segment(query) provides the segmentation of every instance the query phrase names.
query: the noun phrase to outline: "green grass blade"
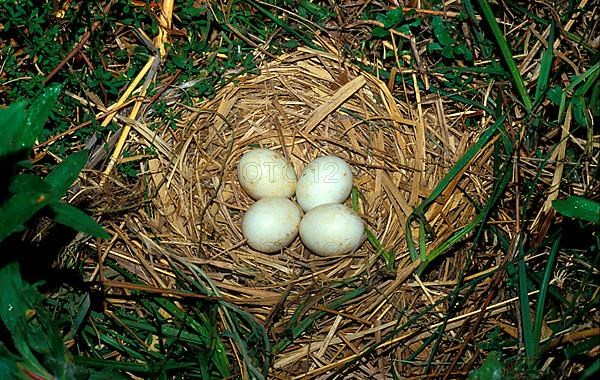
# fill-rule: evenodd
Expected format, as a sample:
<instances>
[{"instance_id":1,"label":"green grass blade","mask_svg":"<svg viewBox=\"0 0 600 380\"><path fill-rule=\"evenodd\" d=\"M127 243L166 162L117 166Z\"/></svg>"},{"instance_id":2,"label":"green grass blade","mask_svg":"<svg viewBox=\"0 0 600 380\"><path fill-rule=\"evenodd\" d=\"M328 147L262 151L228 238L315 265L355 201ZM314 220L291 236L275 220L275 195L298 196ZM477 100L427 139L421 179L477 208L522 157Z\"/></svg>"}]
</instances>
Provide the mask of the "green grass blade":
<instances>
[{"instance_id":1,"label":"green grass blade","mask_svg":"<svg viewBox=\"0 0 600 380\"><path fill-rule=\"evenodd\" d=\"M559 251L561 239L559 235L554 242L550 251L548 259L546 263L543 280L542 281L538 298L534 320L533 335L533 351L537 353L539 349L539 346L542 326L544 318L544 309L549 286L554 268L554 265L558 251Z\"/></svg>"},{"instance_id":2,"label":"green grass blade","mask_svg":"<svg viewBox=\"0 0 600 380\"><path fill-rule=\"evenodd\" d=\"M495 114L493 109L469 98L465 96L461 95L439 88L432 84L429 88L430 92L439 94L442 97L461 103L475 107L484 111L491 115Z\"/></svg>"},{"instance_id":3,"label":"green grass blade","mask_svg":"<svg viewBox=\"0 0 600 380\"><path fill-rule=\"evenodd\" d=\"M529 303L529 298L527 282L527 273L526 264L524 258L522 242L519 242L519 257L517 265L518 267L518 287L519 301L521 320L522 336L527 358L531 361L535 360L537 354L535 350L536 347L539 342L535 343L532 329L532 324Z\"/></svg>"},{"instance_id":4,"label":"green grass blade","mask_svg":"<svg viewBox=\"0 0 600 380\"><path fill-rule=\"evenodd\" d=\"M501 54L510 73L515 86L527 111L532 111L532 103L526 89L525 85L515 61L511 50L495 18L495 16L487 0L477 0L482 10L483 16L491 30L500 50Z\"/></svg>"},{"instance_id":5,"label":"green grass blade","mask_svg":"<svg viewBox=\"0 0 600 380\"><path fill-rule=\"evenodd\" d=\"M438 184L427 198L418 206L414 209L412 214L408 218L406 225L406 236L407 244L412 260L416 260L419 255L412 237L411 226L411 222L415 220L424 220L426 210L444 190L448 186L455 176L459 174L462 170L471 160L488 142L498 130L508 115L506 113L496 120L494 124L484 131L476 143L471 146L461 157Z\"/></svg>"},{"instance_id":6,"label":"green grass blade","mask_svg":"<svg viewBox=\"0 0 600 380\"><path fill-rule=\"evenodd\" d=\"M593 364L586 368L582 375L580 379L583 380L597 378L597 374L600 370L600 360L595 360Z\"/></svg>"},{"instance_id":7,"label":"green grass blade","mask_svg":"<svg viewBox=\"0 0 600 380\"><path fill-rule=\"evenodd\" d=\"M75 357L75 362L78 364L91 367L111 368L123 371L138 373L155 373L159 368L160 363L144 362L128 362L95 358L78 356L80 357ZM181 362L169 361L164 367L164 369L169 370L192 367L196 366L197 364L193 362Z\"/></svg>"},{"instance_id":8,"label":"green grass blade","mask_svg":"<svg viewBox=\"0 0 600 380\"><path fill-rule=\"evenodd\" d=\"M341 375L349 368L357 363L361 362L363 358L368 357L388 342L394 339L399 333L406 332L409 327L417 323L421 318L435 310L440 305L447 304L452 297L455 297L469 287L472 287L489 277L487 276L482 276L454 289L447 295L442 297L413 315L405 322L401 323L399 318L396 327L384 335L379 343L371 345L363 351L352 360L348 362L338 369L330 378L346 378ZM390 347L385 348L390 350ZM404 343L398 343L399 345Z\"/></svg>"},{"instance_id":9,"label":"green grass blade","mask_svg":"<svg viewBox=\"0 0 600 380\"><path fill-rule=\"evenodd\" d=\"M379 240L375 235L370 229L366 228L365 232L368 241L375 250L376 251L375 255L375 259L380 256L382 257L386 265L386 270L392 272L394 268L395 262L395 258L396 256L395 251L386 250ZM371 260L370 264L374 262L376 260Z\"/></svg>"},{"instance_id":10,"label":"green grass blade","mask_svg":"<svg viewBox=\"0 0 600 380\"><path fill-rule=\"evenodd\" d=\"M303 42L308 46L314 49L319 50L324 50L319 46L314 44L310 39L299 33L297 29L289 25L281 19L264 8L260 6L257 2L253 1L247 1L249 3L278 26L285 30L289 33L295 36Z\"/></svg>"},{"instance_id":11,"label":"green grass blade","mask_svg":"<svg viewBox=\"0 0 600 380\"><path fill-rule=\"evenodd\" d=\"M583 83L583 85L574 91L574 96L583 96L593 87L597 86L597 80L600 73L600 63L597 63L588 70L582 74L578 77L567 87L567 92L573 89L581 83Z\"/></svg>"},{"instance_id":12,"label":"green grass blade","mask_svg":"<svg viewBox=\"0 0 600 380\"><path fill-rule=\"evenodd\" d=\"M600 73L600 61L579 76L573 76L572 81L562 92L561 97L558 116L558 123L562 122L564 114L568 104L567 99L568 94L573 91L573 96L583 96L591 88L597 88L596 84L597 78ZM583 84L582 88L577 88L582 82ZM592 101L598 101L593 99L592 99Z\"/></svg>"},{"instance_id":13,"label":"green grass blade","mask_svg":"<svg viewBox=\"0 0 600 380\"><path fill-rule=\"evenodd\" d=\"M302 335L306 331L319 319L328 314L326 311L318 311L299 321L296 326L289 328L291 338L285 338L279 341L273 347L273 353L277 354L281 352L291 344L296 339ZM336 310L348 302L362 295L367 290L363 286L350 291L337 299L324 306L329 309ZM304 304L299 307L302 308Z\"/></svg>"},{"instance_id":14,"label":"green grass blade","mask_svg":"<svg viewBox=\"0 0 600 380\"><path fill-rule=\"evenodd\" d=\"M419 268L419 274L426 268L428 264L435 260L439 256L445 253L453 246L464 238L470 233L479 225L487 219L499 200L510 180L512 174L511 170L512 166L508 162L497 182L493 192L485 206L473 221L464 226L459 229L444 242L430 252L425 261L422 262Z\"/></svg>"},{"instance_id":15,"label":"green grass blade","mask_svg":"<svg viewBox=\"0 0 600 380\"><path fill-rule=\"evenodd\" d=\"M552 21L548 42L548 46L542 55L540 67L540 71L539 75L537 79L535 96L534 103L537 104L542 101L546 92L548 88L549 78L554 57L553 51L554 41L555 28L554 21Z\"/></svg>"}]
</instances>

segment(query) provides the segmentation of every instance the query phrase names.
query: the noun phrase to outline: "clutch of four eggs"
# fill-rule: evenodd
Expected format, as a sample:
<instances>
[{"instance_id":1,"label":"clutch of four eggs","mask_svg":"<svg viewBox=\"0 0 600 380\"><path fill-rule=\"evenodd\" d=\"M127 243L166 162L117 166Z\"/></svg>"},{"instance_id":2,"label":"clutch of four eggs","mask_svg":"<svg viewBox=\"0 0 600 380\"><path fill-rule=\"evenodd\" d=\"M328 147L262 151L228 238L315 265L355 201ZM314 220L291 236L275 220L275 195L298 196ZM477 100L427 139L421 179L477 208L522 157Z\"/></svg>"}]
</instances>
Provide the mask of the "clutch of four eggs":
<instances>
[{"instance_id":1,"label":"clutch of four eggs","mask_svg":"<svg viewBox=\"0 0 600 380\"><path fill-rule=\"evenodd\" d=\"M364 224L355 212L342 204L348 197L352 189L352 174L350 166L342 159L336 156L321 156L310 162L303 170L299 178L291 164L280 153L267 149L254 149L245 153L240 159L237 172L240 185L256 202L249 207L242 220L242 233L250 247L258 251L269 253L278 252L290 244L299 233L303 243L311 252L323 256L339 255L350 252L359 247L364 240ZM295 194L297 204L290 200ZM303 217L301 209L305 212Z\"/></svg>"}]
</instances>

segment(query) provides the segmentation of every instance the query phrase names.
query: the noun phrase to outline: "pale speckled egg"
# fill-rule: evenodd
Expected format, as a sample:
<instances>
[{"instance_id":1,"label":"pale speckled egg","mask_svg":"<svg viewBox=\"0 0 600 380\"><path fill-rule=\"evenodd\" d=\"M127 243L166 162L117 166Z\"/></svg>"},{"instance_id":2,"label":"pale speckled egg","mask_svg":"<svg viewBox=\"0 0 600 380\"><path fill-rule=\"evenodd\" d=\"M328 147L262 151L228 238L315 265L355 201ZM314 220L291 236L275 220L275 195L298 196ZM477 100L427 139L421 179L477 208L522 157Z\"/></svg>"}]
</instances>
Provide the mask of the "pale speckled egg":
<instances>
[{"instance_id":1,"label":"pale speckled egg","mask_svg":"<svg viewBox=\"0 0 600 380\"><path fill-rule=\"evenodd\" d=\"M245 153L240 159L237 172L239 181L241 186L253 199L257 200L268 197L280 197L289 198L293 196L296 189L297 179L295 171L293 167L280 153L267 149L260 148L251 150Z\"/></svg>"},{"instance_id":2,"label":"pale speckled egg","mask_svg":"<svg viewBox=\"0 0 600 380\"><path fill-rule=\"evenodd\" d=\"M312 252L321 256L329 256L345 254L354 250L360 246L364 241L365 231L364 225L361 219L354 211L342 204L332 203L317 206L305 214L300 224L299 234L304 245Z\"/></svg>"},{"instance_id":3,"label":"pale speckled egg","mask_svg":"<svg viewBox=\"0 0 600 380\"><path fill-rule=\"evenodd\" d=\"M336 156L323 156L317 158L309 163L302 172L298 181L296 191L296 198L297 202L302 208L306 212L319 205L331 203L343 203L348 197L352 189L352 182L353 180L351 168L344 160Z\"/></svg>"},{"instance_id":4,"label":"pale speckled egg","mask_svg":"<svg viewBox=\"0 0 600 380\"><path fill-rule=\"evenodd\" d=\"M297 205L289 199L281 197L275 198L264 198L259 200L252 205L243 216L242 225L242 234L247 240L248 245L255 250L266 253L278 252L283 248L287 247L297 236L302 215L301 211Z\"/></svg>"}]
</instances>

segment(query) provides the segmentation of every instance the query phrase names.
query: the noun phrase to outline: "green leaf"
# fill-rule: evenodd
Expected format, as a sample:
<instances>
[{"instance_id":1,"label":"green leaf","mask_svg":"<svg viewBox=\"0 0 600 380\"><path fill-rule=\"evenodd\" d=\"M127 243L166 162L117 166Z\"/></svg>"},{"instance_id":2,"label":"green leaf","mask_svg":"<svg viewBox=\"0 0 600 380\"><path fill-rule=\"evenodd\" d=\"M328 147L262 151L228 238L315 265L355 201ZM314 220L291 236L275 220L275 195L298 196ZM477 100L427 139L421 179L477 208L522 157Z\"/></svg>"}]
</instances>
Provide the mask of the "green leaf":
<instances>
[{"instance_id":1,"label":"green leaf","mask_svg":"<svg viewBox=\"0 0 600 380\"><path fill-rule=\"evenodd\" d=\"M371 37L378 38L384 38L389 37L390 33L389 30L380 27L376 27L371 30Z\"/></svg>"},{"instance_id":2,"label":"green leaf","mask_svg":"<svg viewBox=\"0 0 600 380\"><path fill-rule=\"evenodd\" d=\"M427 46L427 51L430 53L435 51L439 51L442 50L442 46L438 43L436 42L432 42L434 43L429 43Z\"/></svg>"},{"instance_id":3,"label":"green leaf","mask_svg":"<svg viewBox=\"0 0 600 380\"><path fill-rule=\"evenodd\" d=\"M28 108L22 136L22 141L23 147L31 147L40 133L50 115L52 109L57 100L61 90L61 84L53 84L48 87L45 90L42 94L38 96Z\"/></svg>"},{"instance_id":4,"label":"green leaf","mask_svg":"<svg viewBox=\"0 0 600 380\"><path fill-rule=\"evenodd\" d=\"M596 347L600 346L600 336L594 336L590 338L577 343L572 346L568 346L564 348L565 355L567 359L571 360L580 355L584 355L592 351Z\"/></svg>"},{"instance_id":5,"label":"green leaf","mask_svg":"<svg viewBox=\"0 0 600 380\"><path fill-rule=\"evenodd\" d=\"M184 68L186 64L187 60L187 57L184 55L177 55L172 57L172 62L175 63L176 66L180 68Z\"/></svg>"},{"instance_id":6,"label":"green leaf","mask_svg":"<svg viewBox=\"0 0 600 380\"><path fill-rule=\"evenodd\" d=\"M0 288L4 292L0 300L0 320L9 332L13 345L9 353L0 342L0 375L12 370L13 376L7 378L29 379L34 378L55 379L65 379L70 371L71 359L67 352L62 338L49 313L41 305L43 297L35 287L22 279L18 264L12 263L0 269Z\"/></svg>"},{"instance_id":7,"label":"green leaf","mask_svg":"<svg viewBox=\"0 0 600 380\"><path fill-rule=\"evenodd\" d=\"M504 373L504 365L500 361L498 352L494 351L489 353L481 367L477 370L473 371L469 374L468 379L473 380L479 379L482 380L500 380L504 378L503 371Z\"/></svg>"},{"instance_id":8,"label":"green leaf","mask_svg":"<svg viewBox=\"0 0 600 380\"><path fill-rule=\"evenodd\" d=\"M0 157L16 153L24 148L20 137L25 119L25 108L27 104L26 102L17 102L12 104L7 109L0 109L0 131L3 137L3 142L0 146Z\"/></svg>"},{"instance_id":9,"label":"green leaf","mask_svg":"<svg viewBox=\"0 0 600 380\"><path fill-rule=\"evenodd\" d=\"M386 265L386 269L390 272L392 272L394 268L395 260L396 255L394 251L390 251L385 249L382 245L379 240L369 229L365 229L365 234L366 232L367 239L376 251L376 255L381 255Z\"/></svg>"},{"instance_id":10,"label":"green leaf","mask_svg":"<svg viewBox=\"0 0 600 380\"><path fill-rule=\"evenodd\" d=\"M86 162L88 157L88 150L82 150L68 157L58 165L46 176L45 181L53 188L54 200L59 200L63 196L78 177Z\"/></svg>"},{"instance_id":11,"label":"green leaf","mask_svg":"<svg viewBox=\"0 0 600 380\"><path fill-rule=\"evenodd\" d=\"M596 378L597 374L600 370L600 360L595 360L591 365L586 368L580 378L582 380L584 380Z\"/></svg>"},{"instance_id":12,"label":"green leaf","mask_svg":"<svg viewBox=\"0 0 600 380\"><path fill-rule=\"evenodd\" d=\"M407 34L407 35L412 33L411 28L416 28L420 26L421 24L421 19L419 18L415 18L414 21L413 21L409 23L405 23L401 25L396 29L402 33Z\"/></svg>"},{"instance_id":13,"label":"green leaf","mask_svg":"<svg viewBox=\"0 0 600 380\"><path fill-rule=\"evenodd\" d=\"M9 191L14 194L23 193L49 193L53 190L51 188L44 180L37 176L32 174L21 174L14 177L9 187Z\"/></svg>"},{"instance_id":14,"label":"green leaf","mask_svg":"<svg viewBox=\"0 0 600 380\"><path fill-rule=\"evenodd\" d=\"M322 20L335 14L327 9L329 8L320 6L310 1L306 0L303 0L298 3L300 9L304 10L318 19Z\"/></svg>"},{"instance_id":15,"label":"green leaf","mask_svg":"<svg viewBox=\"0 0 600 380\"><path fill-rule=\"evenodd\" d=\"M552 86L548 91L546 95L549 100L555 105L560 105L562 96L563 96L563 89L559 86Z\"/></svg>"},{"instance_id":16,"label":"green leaf","mask_svg":"<svg viewBox=\"0 0 600 380\"><path fill-rule=\"evenodd\" d=\"M49 194L41 192L34 192L32 193L23 193L15 194L4 203L0 208L0 238L0 242L13 233L23 229L26 222L37 212L47 205L49 201Z\"/></svg>"},{"instance_id":17,"label":"green leaf","mask_svg":"<svg viewBox=\"0 0 600 380\"><path fill-rule=\"evenodd\" d=\"M552 63L554 56L553 52L554 38L554 21L552 27L551 25L549 40L547 49L543 52L540 67L540 72L537 79L535 95L534 99L534 103L537 103L542 100L543 95L547 89L548 84L548 80L550 75Z\"/></svg>"},{"instance_id":18,"label":"green leaf","mask_svg":"<svg viewBox=\"0 0 600 380\"><path fill-rule=\"evenodd\" d=\"M82 299L79 305L79 309L76 315L73 320L71 328L71 334L74 338L78 332L83 324L83 323L89 314L91 304L90 297L87 292Z\"/></svg>"},{"instance_id":19,"label":"green leaf","mask_svg":"<svg viewBox=\"0 0 600 380\"><path fill-rule=\"evenodd\" d=\"M385 15L381 15L377 17L377 20L383 23L385 29L393 28L399 25L404 19L404 13L401 7L397 7L399 8L392 9L386 12Z\"/></svg>"},{"instance_id":20,"label":"green leaf","mask_svg":"<svg viewBox=\"0 0 600 380\"><path fill-rule=\"evenodd\" d=\"M600 203L580 196L570 196L563 200L556 200L552 202L552 205L557 212L565 216L595 223L600 223Z\"/></svg>"},{"instance_id":21,"label":"green leaf","mask_svg":"<svg viewBox=\"0 0 600 380\"><path fill-rule=\"evenodd\" d=\"M547 261L545 267L544 276L541 282L539 295L536 307L533 329L534 352L538 352L539 348L543 323L544 319L546 299L547 297L557 255L560 247L561 235L559 235L554 241Z\"/></svg>"},{"instance_id":22,"label":"green leaf","mask_svg":"<svg viewBox=\"0 0 600 380\"><path fill-rule=\"evenodd\" d=\"M450 45L444 45L442 49L442 56L449 59L454 58L454 50L452 46Z\"/></svg>"},{"instance_id":23,"label":"green leaf","mask_svg":"<svg viewBox=\"0 0 600 380\"><path fill-rule=\"evenodd\" d=\"M587 109L585 99L581 96L574 96L571 101L572 106L573 116L575 120L579 125L584 126L588 126Z\"/></svg>"},{"instance_id":24,"label":"green leaf","mask_svg":"<svg viewBox=\"0 0 600 380\"><path fill-rule=\"evenodd\" d=\"M477 0L482 10L483 15L499 47L505 63L512 77L513 82L520 96L524 106L527 111L531 111L532 107L532 103L519 70L515 61L512 51L505 38L504 34L500 28L496 20L495 15L488 1L486 0Z\"/></svg>"},{"instance_id":25,"label":"green leaf","mask_svg":"<svg viewBox=\"0 0 600 380\"><path fill-rule=\"evenodd\" d=\"M468 61L472 61L473 59L473 54L465 44L460 44L455 47L454 50L457 54L461 55Z\"/></svg>"},{"instance_id":26,"label":"green leaf","mask_svg":"<svg viewBox=\"0 0 600 380\"><path fill-rule=\"evenodd\" d=\"M438 16L434 16L432 19L432 25L434 33L437 39L441 45L446 46L451 46L455 41L450 35L442 18Z\"/></svg>"},{"instance_id":27,"label":"green leaf","mask_svg":"<svg viewBox=\"0 0 600 380\"><path fill-rule=\"evenodd\" d=\"M93 219L88 215L79 209L66 203L60 202L50 204L51 208L55 214L55 220L62 224L70 227L78 231L86 233L93 236L105 239L110 238L110 235Z\"/></svg>"},{"instance_id":28,"label":"green leaf","mask_svg":"<svg viewBox=\"0 0 600 380\"><path fill-rule=\"evenodd\" d=\"M405 231L407 244L409 252L414 262L418 257L417 250L412 237L411 223L416 220L423 221L427 209L444 190L453 179L456 176L462 171L463 167L469 163L470 161L501 128L503 123L508 114L504 114L495 121L493 125L483 132L479 138L460 158L436 186L430 195L417 206L409 216L406 225ZM475 228L467 226L464 228ZM461 231L456 232L460 233Z\"/></svg>"},{"instance_id":29,"label":"green leaf","mask_svg":"<svg viewBox=\"0 0 600 380\"><path fill-rule=\"evenodd\" d=\"M528 286L527 269L523 254L524 249L521 244L519 247L519 259L517 263L518 273L518 285L519 305L519 309L521 321L521 327L523 344L525 349L525 354L528 359L533 361L538 353L536 349L539 345L539 341L534 341L532 317L530 311L530 300L528 292Z\"/></svg>"},{"instance_id":30,"label":"green leaf","mask_svg":"<svg viewBox=\"0 0 600 380\"><path fill-rule=\"evenodd\" d=\"M0 378L5 379L12 379L16 377L18 372L16 363L19 361L19 357L15 355L8 351L2 342L0 342Z\"/></svg>"},{"instance_id":31,"label":"green leaf","mask_svg":"<svg viewBox=\"0 0 600 380\"><path fill-rule=\"evenodd\" d=\"M33 287L22 279L20 273L18 263L10 263L0 269L0 287L3 293L0 299L0 319L4 324L10 333L14 334L18 326L19 320L23 318L28 309L32 307L35 302L39 301L41 297Z\"/></svg>"},{"instance_id":32,"label":"green leaf","mask_svg":"<svg viewBox=\"0 0 600 380\"><path fill-rule=\"evenodd\" d=\"M125 380L129 378L120 374L115 370L112 368L104 368L104 369L98 372L92 372L88 380Z\"/></svg>"}]
</instances>

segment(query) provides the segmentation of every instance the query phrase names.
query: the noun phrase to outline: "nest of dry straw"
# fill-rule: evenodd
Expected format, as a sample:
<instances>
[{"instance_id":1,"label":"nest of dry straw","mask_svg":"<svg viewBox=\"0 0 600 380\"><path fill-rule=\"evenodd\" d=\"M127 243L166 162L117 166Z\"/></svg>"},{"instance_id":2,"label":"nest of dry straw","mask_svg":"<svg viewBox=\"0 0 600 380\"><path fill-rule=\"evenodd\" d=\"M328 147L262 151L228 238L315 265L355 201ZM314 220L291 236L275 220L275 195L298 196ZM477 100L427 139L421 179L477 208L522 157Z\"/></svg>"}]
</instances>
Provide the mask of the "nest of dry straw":
<instances>
[{"instance_id":1,"label":"nest of dry straw","mask_svg":"<svg viewBox=\"0 0 600 380\"><path fill-rule=\"evenodd\" d=\"M149 286L174 287L164 255L201 265L226 298L244 301L246 310L268 329L273 341L287 341L276 347L273 365L276 373L316 375L333 371L357 356L451 290L465 259L459 253L447 258L429 274L436 282L424 283L412 275L418 264L408 254L406 237L407 218L478 136L458 122L465 115L440 99L421 99L418 88L407 82L404 99L393 98L387 84L343 60L336 52L323 53L303 48L261 66L260 74L244 77L222 88L214 99L191 107L177 105L181 115L177 130L165 130L156 139L162 143L157 157L149 161L150 185L156 195L150 207L128 218L118 234L126 244L144 250L146 256L126 250L114 250L114 241L104 248L106 253L147 279ZM279 254L265 254L252 250L243 239L240 228L242 215L253 201L242 190L236 178L236 165L243 152L258 146L279 151L289 159L299 173L304 165L319 155L332 154L345 158L355 173L353 197L347 202L359 212L372 236L354 253L340 257L317 257L306 250L298 239ZM483 149L447 187L425 213L429 228L426 251L434 249L475 216L475 203L483 202L492 179L488 165L490 149ZM378 349L390 351L375 362L361 362L360 369L371 375L401 365L412 351L407 348L430 336L448 306L442 302L420 318L416 325ZM312 317L310 327L293 334L293 324L305 317ZM462 326L460 317L446 327L451 332L441 345L452 345L452 330ZM381 255L395 253L395 265L392 270ZM412 225L408 226L416 240L420 232ZM415 358L427 358L428 352L423 352Z\"/></svg>"}]
</instances>

